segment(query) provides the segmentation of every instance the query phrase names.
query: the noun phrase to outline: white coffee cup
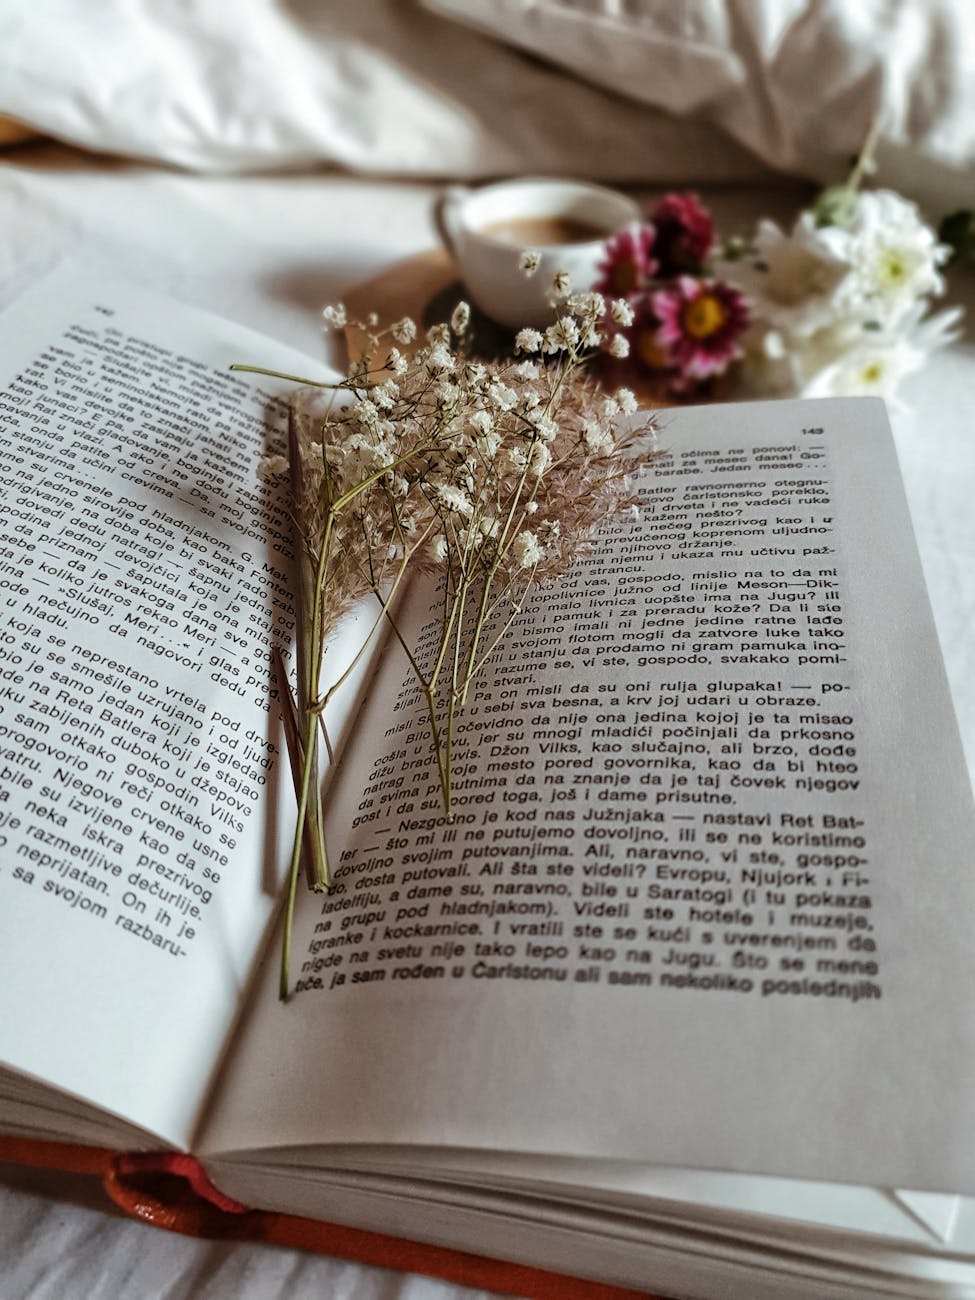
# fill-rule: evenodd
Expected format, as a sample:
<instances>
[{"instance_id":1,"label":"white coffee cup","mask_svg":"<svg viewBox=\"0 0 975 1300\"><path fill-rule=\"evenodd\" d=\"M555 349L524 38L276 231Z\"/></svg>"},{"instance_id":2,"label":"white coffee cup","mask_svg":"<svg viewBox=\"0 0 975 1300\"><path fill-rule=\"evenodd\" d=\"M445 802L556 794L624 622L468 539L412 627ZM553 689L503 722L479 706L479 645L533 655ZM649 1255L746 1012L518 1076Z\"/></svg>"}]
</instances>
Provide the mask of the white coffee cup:
<instances>
[{"instance_id":1,"label":"white coffee cup","mask_svg":"<svg viewBox=\"0 0 975 1300\"><path fill-rule=\"evenodd\" d=\"M606 239L627 226L642 221L639 206L626 195L600 186L572 180L534 178L509 180L474 189L453 186L440 198L436 215L441 234L456 263L474 304L491 319L512 329L548 324L554 317L550 303L553 279L558 271L568 271L574 291L589 289L596 278ZM539 267L530 278L519 266L520 252L527 247L539 253Z\"/></svg>"}]
</instances>

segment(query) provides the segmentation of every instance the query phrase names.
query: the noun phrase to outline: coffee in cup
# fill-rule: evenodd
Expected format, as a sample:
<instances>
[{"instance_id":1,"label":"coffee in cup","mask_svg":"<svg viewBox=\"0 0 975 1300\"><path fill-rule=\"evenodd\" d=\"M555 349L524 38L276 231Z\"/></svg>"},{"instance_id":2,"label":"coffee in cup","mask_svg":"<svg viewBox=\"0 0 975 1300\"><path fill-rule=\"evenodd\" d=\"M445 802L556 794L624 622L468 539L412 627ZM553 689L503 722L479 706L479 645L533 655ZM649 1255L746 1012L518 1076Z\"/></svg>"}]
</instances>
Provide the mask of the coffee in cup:
<instances>
[{"instance_id":1,"label":"coffee in cup","mask_svg":"<svg viewBox=\"0 0 975 1300\"><path fill-rule=\"evenodd\" d=\"M587 290L596 279L606 240L626 226L640 223L641 215L637 203L619 192L583 182L551 179L516 179L475 189L453 187L440 200L437 213L439 227L475 305L493 320L512 329L543 326L554 318L550 300L553 280L558 271L568 271L574 289ZM529 247L539 254L538 270L529 278L519 266L520 251Z\"/></svg>"}]
</instances>

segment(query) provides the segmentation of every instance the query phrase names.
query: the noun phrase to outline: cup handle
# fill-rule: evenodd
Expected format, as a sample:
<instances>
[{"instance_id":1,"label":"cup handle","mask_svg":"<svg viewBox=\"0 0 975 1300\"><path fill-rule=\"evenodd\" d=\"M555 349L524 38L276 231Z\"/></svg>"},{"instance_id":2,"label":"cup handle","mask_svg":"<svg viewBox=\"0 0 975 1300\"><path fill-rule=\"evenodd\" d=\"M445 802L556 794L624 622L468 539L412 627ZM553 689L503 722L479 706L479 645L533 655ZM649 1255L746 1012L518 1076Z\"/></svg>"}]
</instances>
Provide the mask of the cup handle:
<instances>
[{"instance_id":1,"label":"cup handle","mask_svg":"<svg viewBox=\"0 0 975 1300\"><path fill-rule=\"evenodd\" d=\"M456 261L458 253L457 247L461 228L458 218L460 205L470 192L465 186L450 186L435 201L433 213L434 221L443 244Z\"/></svg>"}]
</instances>

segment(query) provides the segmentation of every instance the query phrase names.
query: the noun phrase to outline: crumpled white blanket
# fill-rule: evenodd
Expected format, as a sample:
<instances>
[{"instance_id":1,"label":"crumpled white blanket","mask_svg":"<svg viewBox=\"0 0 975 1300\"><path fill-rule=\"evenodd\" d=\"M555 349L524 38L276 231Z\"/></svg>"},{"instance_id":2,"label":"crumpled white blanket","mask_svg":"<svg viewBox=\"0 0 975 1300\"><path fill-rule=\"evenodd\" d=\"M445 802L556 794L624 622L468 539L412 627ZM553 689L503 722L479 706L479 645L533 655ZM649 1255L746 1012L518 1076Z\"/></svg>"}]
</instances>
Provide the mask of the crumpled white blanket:
<instances>
[{"instance_id":1,"label":"crumpled white blanket","mask_svg":"<svg viewBox=\"0 0 975 1300\"><path fill-rule=\"evenodd\" d=\"M750 178L771 167L820 181L838 180L875 119L880 122L885 183L944 205L975 199L975 8L966 0L622 0L252 0L245 7L206 0L161 5L155 0L33 0L0 11L0 112L80 147L207 171L238 171L331 165L384 175L474 177L521 172L574 173L615 181L692 182Z\"/></svg>"}]
</instances>

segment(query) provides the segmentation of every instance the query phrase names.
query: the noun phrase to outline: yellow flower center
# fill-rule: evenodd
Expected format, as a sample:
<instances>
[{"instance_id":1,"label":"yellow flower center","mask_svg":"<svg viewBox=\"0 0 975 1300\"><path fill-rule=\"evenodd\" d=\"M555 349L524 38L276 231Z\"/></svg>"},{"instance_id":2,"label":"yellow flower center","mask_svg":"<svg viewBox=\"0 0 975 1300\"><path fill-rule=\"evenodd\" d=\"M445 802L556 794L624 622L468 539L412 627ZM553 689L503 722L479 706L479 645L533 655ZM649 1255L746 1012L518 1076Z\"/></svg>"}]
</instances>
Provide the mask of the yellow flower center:
<instances>
[{"instance_id":1,"label":"yellow flower center","mask_svg":"<svg viewBox=\"0 0 975 1300\"><path fill-rule=\"evenodd\" d=\"M684 306L681 319L684 331L695 339L707 339L720 330L728 320L728 312L722 301L712 294L702 293Z\"/></svg>"},{"instance_id":2,"label":"yellow flower center","mask_svg":"<svg viewBox=\"0 0 975 1300\"><path fill-rule=\"evenodd\" d=\"M861 373L860 379L862 384L869 385L876 384L882 380L884 372L883 367L880 362L873 362L865 366Z\"/></svg>"},{"instance_id":3,"label":"yellow flower center","mask_svg":"<svg viewBox=\"0 0 975 1300\"><path fill-rule=\"evenodd\" d=\"M907 279L909 271L907 260L902 251L897 249L887 249L881 255L878 262L878 280L882 286L889 288L895 288Z\"/></svg>"},{"instance_id":4,"label":"yellow flower center","mask_svg":"<svg viewBox=\"0 0 975 1300\"><path fill-rule=\"evenodd\" d=\"M651 329L642 329L637 333L634 343L634 350L641 361L650 369L666 368L668 364L667 352L657 341L656 331Z\"/></svg>"}]
</instances>

